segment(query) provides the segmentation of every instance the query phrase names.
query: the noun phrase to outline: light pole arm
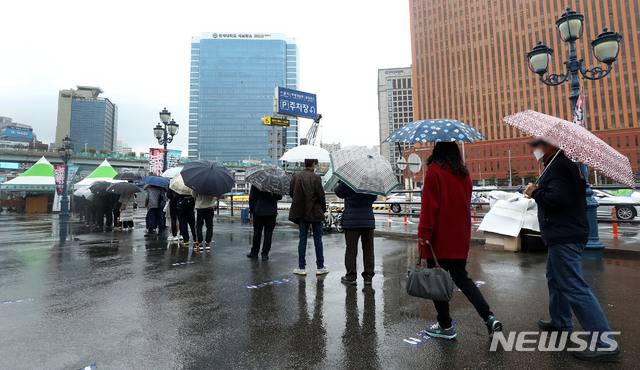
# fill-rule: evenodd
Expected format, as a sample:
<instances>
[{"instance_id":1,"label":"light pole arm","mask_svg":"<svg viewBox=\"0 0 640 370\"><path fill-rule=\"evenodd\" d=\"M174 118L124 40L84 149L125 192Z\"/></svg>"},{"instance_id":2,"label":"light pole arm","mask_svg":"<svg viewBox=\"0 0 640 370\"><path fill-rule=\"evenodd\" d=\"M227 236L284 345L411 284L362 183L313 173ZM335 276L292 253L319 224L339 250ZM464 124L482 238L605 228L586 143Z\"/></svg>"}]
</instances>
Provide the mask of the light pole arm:
<instances>
[{"instance_id":1,"label":"light pole arm","mask_svg":"<svg viewBox=\"0 0 640 370\"><path fill-rule=\"evenodd\" d=\"M553 73L554 74L550 74L546 75L540 74L540 81L546 85L551 86L557 86L567 81L570 76L570 73L565 74L561 74Z\"/></svg>"},{"instance_id":2,"label":"light pole arm","mask_svg":"<svg viewBox=\"0 0 640 370\"><path fill-rule=\"evenodd\" d=\"M583 77L590 80L598 80L605 77L611 72L612 68L612 64L607 64L606 70L599 66L596 66L588 69L584 67L583 59L579 60L580 72Z\"/></svg>"}]
</instances>

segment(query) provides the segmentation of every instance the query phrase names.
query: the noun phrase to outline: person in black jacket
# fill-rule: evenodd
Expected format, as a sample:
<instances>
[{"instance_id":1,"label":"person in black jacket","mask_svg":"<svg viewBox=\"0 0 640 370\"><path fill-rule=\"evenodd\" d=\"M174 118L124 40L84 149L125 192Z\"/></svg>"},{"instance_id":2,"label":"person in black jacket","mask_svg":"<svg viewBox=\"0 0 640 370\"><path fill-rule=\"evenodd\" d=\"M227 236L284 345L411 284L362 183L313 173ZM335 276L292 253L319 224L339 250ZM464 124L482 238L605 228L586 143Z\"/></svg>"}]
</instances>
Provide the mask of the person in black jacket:
<instances>
[{"instance_id":1,"label":"person in black jacket","mask_svg":"<svg viewBox=\"0 0 640 370\"><path fill-rule=\"evenodd\" d=\"M617 361L620 356L618 345L611 335L611 330L599 302L590 289L582 274L582 253L588 240L589 229L585 194L586 190L586 182L577 164L572 161L559 149L541 140L537 140L530 143L534 150L534 154L539 161L544 161L545 169L539 180L537 185L530 183L524 192L536 201L538 208L538 217L542 238L548 249L547 269L546 273L549 292L549 312L551 320L539 320L538 325L544 331L573 331L572 310L584 330L591 333L591 344L595 339L597 348L571 352L575 356L584 360L603 361Z\"/></svg>"},{"instance_id":2,"label":"person in black jacket","mask_svg":"<svg viewBox=\"0 0 640 370\"><path fill-rule=\"evenodd\" d=\"M280 195L261 191L253 185L250 190L249 201L249 209L253 216L253 223L254 231L252 247L251 251L247 255L248 258L257 258L260 250L260 246L262 235L264 229L264 239L262 247L262 261L269 260L269 253L271 248L273 232L276 224L277 212L277 202L283 197Z\"/></svg>"},{"instance_id":3,"label":"person in black jacket","mask_svg":"<svg viewBox=\"0 0 640 370\"><path fill-rule=\"evenodd\" d=\"M189 233L190 230L195 243L197 241L195 223L196 225L195 214L195 199L189 195L180 195L177 192L171 202L175 201L177 209L177 214L179 221L180 236L184 239L180 245L182 247L188 248L190 240Z\"/></svg>"},{"instance_id":4,"label":"person in black jacket","mask_svg":"<svg viewBox=\"0 0 640 370\"><path fill-rule=\"evenodd\" d=\"M178 214L178 207L177 203L179 199L178 193L171 189L167 189L167 197L169 201L169 216L171 220L170 226L170 230L171 236L170 234L169 240L174 241L179 241L178 232L179 231L178 226L179 215Z\"/></svg>"},{"instance_id":5,"label":"person in black jacket","mask_svg":"<svg viewBox=\"0 0 640 370\"><path fill-rule=\"evenodd\" d=\"M353 285L357 284L357 267L358 241L361 240L363 253L364 272L362 274L365 285L371 285L374 274L375 257L374 256L374 239L375 219L372 206L378 197L370 194L357 193L343 182L339 182L334 191L338 197L345 199L345 205L342 217L342 226L345 231L345 239L346 243L345 260L346 275L341 278L341 282L348 285Z\"/></svg>"}]
</instances>

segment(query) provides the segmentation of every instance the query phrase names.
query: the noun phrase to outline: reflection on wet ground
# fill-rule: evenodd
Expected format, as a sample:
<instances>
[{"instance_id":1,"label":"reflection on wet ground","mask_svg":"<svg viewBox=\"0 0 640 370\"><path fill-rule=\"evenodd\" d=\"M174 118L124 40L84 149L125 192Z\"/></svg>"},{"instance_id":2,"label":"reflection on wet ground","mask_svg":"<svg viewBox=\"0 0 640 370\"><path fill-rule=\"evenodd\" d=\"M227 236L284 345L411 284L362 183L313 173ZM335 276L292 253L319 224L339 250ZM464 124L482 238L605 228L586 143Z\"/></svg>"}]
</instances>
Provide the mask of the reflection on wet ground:
<instances>
[{"instance_id":1,"label":"reflection on wet ground","mask_svg":"<svg viewBox=\"0 0 640 370\"><path fill-rule=\"evenodd\" d=\"M216 222L213 251L199 255L156 238L144 240L142 227L128 232L96 233L78 223L60 224L55 215L19 216L3 213L0 217L0 317L0 368L81 368L95 363L99 368L365 368L526 368L565 368L585 365L566 353L517 352L490 353L486 327L460 292L455 292L451 307L459 335L456 341L429 340L417 347L403 341L436 320L432 303L408 297L404 289L405 272L415 259L414 241L376 238L376 276L372 287L345 287L341 283L344 243L343 234L325 234L325 258L332 272L325 277L316 277L312 269L306 278L291 275L296 263L297 234L293 228L277 227L270 261L249 260L243 255L249 248L251 225L221 220ZM546 316L547 292L544 274L545 255L485 251L481 246L472 246L468 271L473 279L487 282L479 287L497 315L505 324L505 330L536 330L536 320ZM619 367L632 368L640 358L637 286L640 264L637 260L606 259L598 252L585 254L584 272L615 330L623 331L619 339L625 357ZM307 261L314 261L310 247ZM144 214L137 213L139 225Z\"/></svg>"}]
</instances>

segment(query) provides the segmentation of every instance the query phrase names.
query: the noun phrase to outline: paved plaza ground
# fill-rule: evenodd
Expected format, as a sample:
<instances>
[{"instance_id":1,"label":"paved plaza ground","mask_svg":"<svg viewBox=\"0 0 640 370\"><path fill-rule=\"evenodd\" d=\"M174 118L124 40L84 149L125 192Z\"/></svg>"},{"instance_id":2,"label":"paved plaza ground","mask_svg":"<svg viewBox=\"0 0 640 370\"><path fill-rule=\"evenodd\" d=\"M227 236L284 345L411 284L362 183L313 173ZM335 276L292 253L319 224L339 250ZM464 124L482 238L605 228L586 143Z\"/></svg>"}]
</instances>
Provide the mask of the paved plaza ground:
<instances>
[{"instance_id":1,"label":"paved plaza ground","mask_svg":"<svg viewBox=\"0 0 640 370\"><path fill-rule=\"evenodd\" d=\"M486 327L462 294L455 291L451 309L458 333L456 341L429 339L414 346L406 341L436 319L432 303L407 296L404 287L407 268L415 262L415 241L404 238L376 237L376 274L372 287L348 287L342 286L344 242L343 235L333 232L324 236L326 263L331 272L320 278L314 274L312 248L308 252L309 277L293 276L297 260L297 230L278 225L269 262L248 260L243 254L249 249L252 226L223 218L216 219L213 251L201 254L186 251L157 238L145 240L142 227L130 232L96 233L74 221L62 232L57 216L2 214L0 221L0 369L77 369L94 364L100 369L303 368L359 369L472 368L636 368L640 360L638 280L640 276L640 257L608 258L600 252L584 253L585 276L602 305L613 329L623 333L618 337L624 358L620 364L588 364L572 358L568 353L522 352L490 352ZM503 321L506 331L537 331L536 319L546 317L547 291L544 273L546 255L487 251L480 244L471 247L468 269L473 280L487 282L479 287L499 319ZM141 225L144 210L139 210L136 217Z\"/></svg>"}]
</instances>

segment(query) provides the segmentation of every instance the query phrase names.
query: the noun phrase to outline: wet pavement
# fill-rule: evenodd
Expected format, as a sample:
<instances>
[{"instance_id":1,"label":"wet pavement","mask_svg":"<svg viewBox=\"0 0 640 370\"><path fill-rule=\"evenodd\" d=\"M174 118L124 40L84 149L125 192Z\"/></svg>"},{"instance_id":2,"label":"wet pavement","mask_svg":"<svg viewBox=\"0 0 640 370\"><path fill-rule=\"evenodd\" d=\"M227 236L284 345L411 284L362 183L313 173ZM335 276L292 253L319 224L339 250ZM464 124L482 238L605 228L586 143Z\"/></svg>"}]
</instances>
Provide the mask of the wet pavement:
<instances>
[{"instance_id":1,"label":"wet pavement","mask_svg":"<svg viewBox=\"0 0 640 370\"><path fill-rule=\"evenodd\" d=\"M25 216L3 213L0 220L0 369L42 368L51 369L77 369L94 364L99 368L191 369L212 368L340 368L351 369L382 368L636 368L640 357L640 325L637 281L640 276L639 260L603 258L601 252L584 254L585 276L601 303L613 329L623 332L618 338L624 358L616 365L585 364L566 353L524 352L490 352L486 327L460 292L455 292L451 307L459 337L453 342L432 338L413 345L405 341L436 320L432 303L409 297L403 288L407 270L415 261L415 242L406 239L376 238L376 274L372 287L344 287L340 282L344 244L343 235L336 233L325 234L325 261L332 273L317 278L312 267L307 277L295 277L291 272L296 266L297 231L291 227L277 227L270 261L250 261L243 255L249 248L251 225L222 219L216 220L212 252L199 254L180 249L157 238L144 240L142 227L129 232L93 233L79 223L59 224L56 216L42 215ZM504 322L505 330L536 331L536 320L546 316L547 296L543 254L521 254L487 251L477 244L471 250L468 270L472 279L487 282L479 287L498 318ZM312 247L306 260L313 267ZM141 225L143 213L139 210L137 224Z\"/></svg>"}]
</instances>

